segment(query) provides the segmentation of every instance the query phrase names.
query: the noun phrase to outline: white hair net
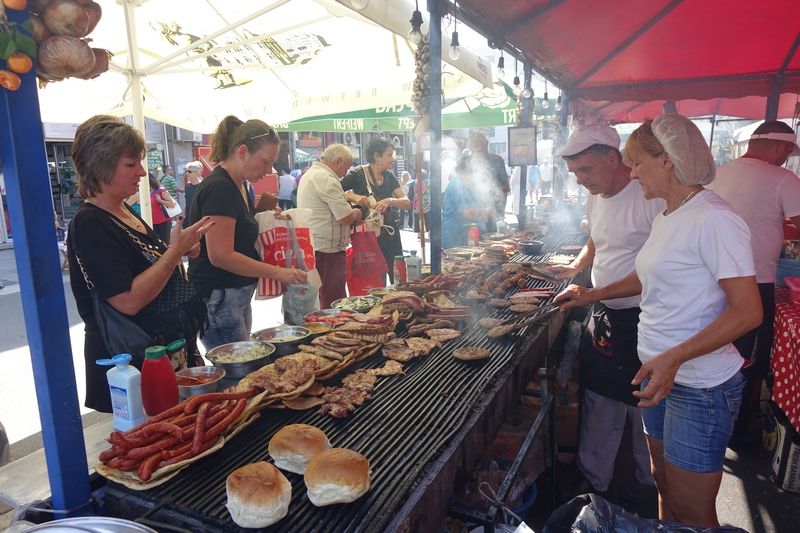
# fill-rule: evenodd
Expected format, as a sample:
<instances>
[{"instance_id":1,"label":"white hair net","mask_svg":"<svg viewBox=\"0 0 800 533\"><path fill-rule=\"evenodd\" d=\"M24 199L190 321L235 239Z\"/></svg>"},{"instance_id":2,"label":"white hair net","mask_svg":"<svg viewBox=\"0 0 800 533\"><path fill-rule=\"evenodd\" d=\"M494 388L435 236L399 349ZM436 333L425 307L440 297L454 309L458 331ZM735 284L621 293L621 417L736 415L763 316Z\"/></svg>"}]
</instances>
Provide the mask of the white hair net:
<instances>
[{"instance_id":1,"label":"white hair net","mask_svg":"<svg viewBox=\"0 0 800 533\"><path fill-rule=\"evenodd\" d=\"M657 140L661 143L673 164L675 169L676 175L680 182L687 185L707 185L715 179L716 166L712 154L702 134L694 123L687 118L677 114L665 114L654 119L652 123L652 131Z\"/></svg>"}]
</instances>

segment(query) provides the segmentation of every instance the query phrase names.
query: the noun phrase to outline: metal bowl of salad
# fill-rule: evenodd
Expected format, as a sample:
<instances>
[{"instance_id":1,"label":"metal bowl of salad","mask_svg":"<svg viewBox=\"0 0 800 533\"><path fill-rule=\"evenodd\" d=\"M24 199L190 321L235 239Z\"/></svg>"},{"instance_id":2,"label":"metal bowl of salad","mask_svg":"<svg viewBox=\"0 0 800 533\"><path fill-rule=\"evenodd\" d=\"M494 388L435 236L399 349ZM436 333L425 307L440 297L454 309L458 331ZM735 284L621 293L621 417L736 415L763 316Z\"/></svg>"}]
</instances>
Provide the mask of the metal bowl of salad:
<instances>
[{"instance_id":1,"label":"metal bowl of salad","mask_svg":"<svg viewBox=\"0 0 800 533\"><path fill-rule=\"evenodd\" d=\"M290 354L298 351L297 345L306 343L310 340L311 332L308 328L299 326L281 325L276 327L268 328L254 332L250 337L257 341L268 342L276 347L276 356L281 356Z\"/></svg>"},{"instance_id":2,"label":"metal bowl of salad","mask_svg":"<svg viewBox=\"0 0 800 533\"><path fill-rule=\"evenodd\" d=\"M381 298L374 296L355 296L338 299L332 302L331 307L335 309L339 309L361 313L364 313L370 310L381 301Z\"/></svg>"},{"instance_id":3,"label":"metal bowl of salad","mask_svg":"<svg viewBox=\"0 0 800 533\"><path fill-rule=\"evenodd\" d=\"M205 357L215 366L223 368L228 378L240 378L268 364L271 360L276 348L273 344L259 340L228 343L218 346L208 351Z\"/></svg>"}]
</instances>

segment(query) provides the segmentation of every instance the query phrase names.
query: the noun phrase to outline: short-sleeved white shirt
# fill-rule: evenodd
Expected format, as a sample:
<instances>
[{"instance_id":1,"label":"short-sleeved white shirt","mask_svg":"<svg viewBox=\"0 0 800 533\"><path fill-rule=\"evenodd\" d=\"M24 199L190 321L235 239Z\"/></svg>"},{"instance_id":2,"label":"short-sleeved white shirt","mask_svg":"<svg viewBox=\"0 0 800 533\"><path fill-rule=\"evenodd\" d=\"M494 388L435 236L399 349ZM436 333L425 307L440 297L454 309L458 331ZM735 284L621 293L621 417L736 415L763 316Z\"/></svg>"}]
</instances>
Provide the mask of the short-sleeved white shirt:
<instances>
[{"instance_id":1,"label":"short-sleeved white shirt","mask_svg":"<svg viewBox=\"0 0 800 533\"><path fill-rule=\"evenodd\" d=\"M330 253L344 251L349 243L350 227L336 222L352 213L352 209L346 200L340 181L334 172L322 162L314 162L311 167L303 176L299 184L297 198L298 207L311 209L310 228L315 251Z\"/></svg>"},{"instance_id":2,"label":"short-sleeved white shirt","mask_svg":"<svg viewBox=\"0 0 800 533\"><path fill-rule=\"evenodd\" d=\"M716 179L708 186L731 205L747 224L752 236L751 240L757 279L758 283L775 283L777 262L783 243L783 219L800 216L800 178L790 171L754 158L739 158L717 169Z\"/></svg>"},{"instance_id":3,"label":"short-sleeved white shirt","mask_svg":"<svg viewBox=\"0 0 800 533\"><path fill-rule=\"evenodd\" d=\"M633 272L635 259L639 251L649 236L652 223L657 214L663 211L666 205L663 199L646 200L638 180L632 180L625 188L613 196L606 198L599 194L589 196L587 203L587 217L590 227L590 232L596 251L592 268L592 282L595 287L605 286L626 276ZM638 295L629 297L601 301L603 304L614 309L623 309L639 306L641 297Z\"/></svg>"},{"instance_id":4,"label":"short-sleeved white shirt","mask_svg":"<svg viewBox=\"0 0 800 533\"><path fill-rule=\"evenodd\" d=\"M717 281L730 278L753 276L754 270L749 231L745 223L724 200L711 191L702 191L669 215L659 214L654 221L651 233L636 259L636 271L642 285L642 298L638 337L638 349L640 360L644 363L697 334L720 316L727 306L727 297ZM743 361L733 344L728 344L712 352L695 358L681 365L674 381L682 385L697 388L713 387L730 379L741 367Z\"/></svg>"}]
</instances>

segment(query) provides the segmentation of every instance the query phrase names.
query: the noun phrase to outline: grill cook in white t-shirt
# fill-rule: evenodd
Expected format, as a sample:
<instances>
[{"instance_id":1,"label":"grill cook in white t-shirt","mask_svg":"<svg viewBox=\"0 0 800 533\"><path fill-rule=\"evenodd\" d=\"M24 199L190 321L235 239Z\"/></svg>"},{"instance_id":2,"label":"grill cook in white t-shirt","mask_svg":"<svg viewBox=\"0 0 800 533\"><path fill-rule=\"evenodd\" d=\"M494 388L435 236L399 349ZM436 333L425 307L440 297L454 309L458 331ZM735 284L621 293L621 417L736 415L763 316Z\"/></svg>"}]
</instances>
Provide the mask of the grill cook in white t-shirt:
<instances>
[{"instance_id":1,"label":"grill cook in white t-shirt","mask_svg":"<svg viewBox=\"0 0 800 533\"><path fill-rule=\"evenodd\" d=\"M748 157L737 159L718 168L715 181L708 186L731 205L747 224L752 236L752 249L758 283L775 283L777 261L783 244L784 236L783 223L784 219L800 216L800 179L791 171L758 159Z\"/></svg>"},{"instance_id":2,"label":"grill cook in white t-shirt","mask_svg":"<svg viewBox=\"0 0 800 533\"><path fill-rule=\"evenodd\" d=\"M634 262L637 254L648 237L653 220L666 206L665 200L659 199L646 200L638 180L631 180L624 189L613 196L606 198L599 194L589 196L587 203L587 219L590 225L590 235L595 247L595 255L592 267L592 282L595 287L605 286L630 274L634 269ZM637 295L631 297L603 300L603 304L613 309L625 309L639 306L641 297Z\"/></svg>"},{"instance_id":3,"label":"grill cook in white t-shirt","mask_svg":"<svg viewBox=\"0 0 800 533\"><path fill-rule=\"evenodd\" d=\"M636 271L642 286L642 298L638 337L639 358L644 363L692 337L705 328L720 316L727 306L727 297L717 281L722 279L753 276L755 272L750 244L750 233L745 223L724 200L711 191L702 191L667 217L660 213L654 221L650 235L636 259ZM695 388L713 387L727 381L741 368L743 361L735 347L730 344L681 364L675 378L675 383Z\"/></svg>"}]
</instances>

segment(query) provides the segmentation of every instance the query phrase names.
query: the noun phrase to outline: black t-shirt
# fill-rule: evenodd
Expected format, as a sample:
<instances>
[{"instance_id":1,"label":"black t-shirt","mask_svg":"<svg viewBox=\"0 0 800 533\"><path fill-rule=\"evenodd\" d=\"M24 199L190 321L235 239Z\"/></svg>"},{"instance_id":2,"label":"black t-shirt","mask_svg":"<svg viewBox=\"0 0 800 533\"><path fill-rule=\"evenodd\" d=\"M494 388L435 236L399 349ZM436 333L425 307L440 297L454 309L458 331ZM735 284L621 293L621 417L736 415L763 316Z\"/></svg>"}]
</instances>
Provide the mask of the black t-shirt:
<instances>
[{"instance_id":1,"label":"black t-shirt","mask_svg":"<svg viewBox=\"0 0 800 533\"><path fill-rule=\"evenodd\" d=\"M167 247L149 227L146 233L141 233L124 225L124 223L106 211L90 203L84 202L79 208L70 224L67 243L71 285L79 313L86 325L86 330L97 330L91 296L76 258L78 254L99 298L106 299L130 290L135 277L151 266L158 256L146 254L140 245L134 242L126 231L142 241L144 245L159 253L166 251ZM135 216L135 212L128 208Z\"/></svg>"},{"instance_id":2,"label":"black t-shirt","mask_svg":"<svg viewBox=\"0 0 800 533\"><path fill-rule=\"evenodd\" d=\"M249 196L245 207L242 194L226 170L218 165L214 170L198 187L194 195L190 212L191 219L188 224L193 224L205 216L225 216L235 219L234 250L255 260L260 260L255 245L258 235L258 224L254 217L255 208ZM257 278L241 276L214 266L209 260L205 236L201 240L201 250L199 256L190 262L189 271L190 280L202 295L208 297L215 288L237 288L257 283Z\"/></svg>"},{"instance_id":3,"label":"black t-shirt","mask_svg":"<svg viewBox=\"0 0 800 533\"><path fill-rule=\"evenodd\" d=\"M352 190L355 193L362 196L370 196L367 184L365 171L363 166L358 166L346 174L341 180L341 184L344 191ZM369 183L372 190L372 196L377 200L394 197L394 191L400 187L398 180L390 170L386 170L382 172L383 182L380 186ZM384 224L398 228L399 217L396 208L390 207L384 214Z\"/></svg>"}]
</instances>

